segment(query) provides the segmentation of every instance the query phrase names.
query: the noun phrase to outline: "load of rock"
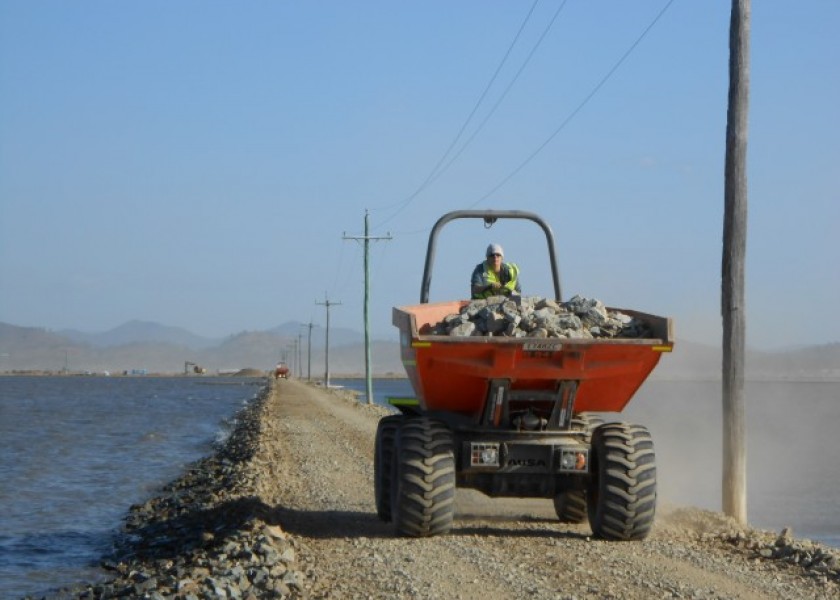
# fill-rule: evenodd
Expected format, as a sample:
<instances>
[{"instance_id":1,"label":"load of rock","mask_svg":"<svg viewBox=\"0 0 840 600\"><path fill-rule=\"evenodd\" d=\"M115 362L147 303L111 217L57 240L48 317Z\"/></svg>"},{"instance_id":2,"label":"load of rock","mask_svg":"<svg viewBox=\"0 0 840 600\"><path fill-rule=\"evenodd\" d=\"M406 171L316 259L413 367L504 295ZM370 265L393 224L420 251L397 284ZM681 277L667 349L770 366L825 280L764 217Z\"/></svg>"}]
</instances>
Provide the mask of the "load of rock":
<instances>
[{"instance_id":1,"label":"load of rock","mask_svg":"<svg viewBox=\"0 0 840 600\"><path fill-rule=\"evenodd\" d=\"M442 321L424 328L420 333L426 335L523 337L581 339L608 338L644 338L651 337L650 329L646 323L635 317L609 309L599 300L577 295L565 302L534 296L524 297L518 296L509 298L502 296L470 301L459 313L446 316Z\"/></svg>"}]
</instances>

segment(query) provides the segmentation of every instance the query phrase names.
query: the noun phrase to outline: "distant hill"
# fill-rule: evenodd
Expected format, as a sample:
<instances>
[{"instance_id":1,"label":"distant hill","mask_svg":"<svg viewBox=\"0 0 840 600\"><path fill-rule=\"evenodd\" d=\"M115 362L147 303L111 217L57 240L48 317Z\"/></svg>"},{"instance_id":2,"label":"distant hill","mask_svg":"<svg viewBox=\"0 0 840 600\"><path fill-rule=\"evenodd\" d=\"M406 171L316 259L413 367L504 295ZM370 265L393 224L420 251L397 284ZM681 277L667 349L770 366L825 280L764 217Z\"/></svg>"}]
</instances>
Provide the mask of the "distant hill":
<instances>
[{"instance_id":1,"label":"distant hill","mask_svg":"<svg viewBox=\"0 0 840 600\"><path fill-rule=\"evenodd\" d=\"M347 328L335 327L330 327L330 346L340 346L358 343L364 343L364 333ZM300 333L302 341L305 345L309 336L309 331L308 324L295 321L291 321L269 330L270 333L275 333L279 335L293 338L297 338ZM326 344L325 333L325 328L318 325L313 325L311 339L313 348L323 348Z\"/></svg>"},{"instance_id":2,"label":"distant hill","mask_svg":"<svg viewBox=\"0 0 840 600\"><path fill-rule=\"evenodd\" d=\"M768 352L749 350L746 357L746 376L751 379L815 379L840 380L840 342L826 345L810 346L786 351ZM663 379L717 379L721 378L722 360L722 348L678 340L672 353L664 354L652 377Z\"/></svg>"},{"instance_id":3,"label":"distant hill","mask_svg":"<svg viewBox=\"0 0 840 600\"><path fill-rule=\"evenodd\" d=\"M70 371L120 372L135 369L146 369L151 372L174 373L182 372L186 362L199 364L210 372L253 368L269 370L280 360L287 360L295 373L321 378L325 370L324 328L313 328L311 351L307 345L309 331L298 322L290 322L266 331L245 331L220 340L208 340L182 329L137 321L133 321L108 332L80 337L34 328L0 323L0 372L27 370ZM747 377L753 379L811 379L840 380L840 342L779 352L749 351L747 358ZM721 348L678 340L673 352L663 356L652 377L658 379L719 379L721 371ZM363 334L349 329L330 329L330 376L364 374ZM374 374L404 374L397 341L373 340L371 350Z\"/></svg>"},{"instance_id":4,"label":"distant hill","mask_svg":"<svg viewBox=\"0 0 840 600\"><path fill-rule=\"evenodd\" d=\"M117 346L139 342L161 342L196 349L207 348L218 344L219 340L198 336L182 328L162 325L157 323L138 320L134 320L102 333L85 333L74 330L62 330L57 333L73 341L99 347Z\"/></svg>"},{"instance_id":5,"label":"distant hill","mask_svg":"<svg viewBox=\"0 0 840 600\"><path fill-rule=\"evenodd\" d=\"M105 333L70 336L40 328L22 327L0 323L0 372L42 370L58 372L66 368L71 371L112 372L140 369L162 373L177 373L183 371L187 362L198 364L212 372L253 368L269 371L281 358L292 365L296 373L311 370L313 376L322 377L325 370L325 346L322 328L318 336L313 329L311 353L307 346L308 331L300 339L300 353L296 352L300 323L266 331L246 331L206 345L207 340L178 329L135 321ZM339 330L335 337L330 329L330 374L359 374L364 372L363 335L349 330ZM383 342L372 343L372 358L376 373L402 372L397 342ZM340 344L341 339L360 340L354 344ZM284 336L277 330L291 332Z\"/></svg>"}]
</instances>

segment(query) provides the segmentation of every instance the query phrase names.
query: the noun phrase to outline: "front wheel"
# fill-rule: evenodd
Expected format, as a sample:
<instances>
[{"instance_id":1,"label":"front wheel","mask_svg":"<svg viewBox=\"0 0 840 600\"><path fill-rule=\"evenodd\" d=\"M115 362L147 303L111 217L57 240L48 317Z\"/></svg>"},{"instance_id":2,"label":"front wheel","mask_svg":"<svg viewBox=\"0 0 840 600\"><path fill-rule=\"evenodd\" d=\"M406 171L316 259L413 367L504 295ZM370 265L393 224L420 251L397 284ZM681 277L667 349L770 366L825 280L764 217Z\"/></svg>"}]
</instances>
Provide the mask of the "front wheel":
<instances>
[{"instance_id":1,"label":"front wheel","mask_svg":"<svg viewBox=\"0 0 840 600\"><path fill-rule=\"evenodd\" d=\"M584 490L566 490L554 496L554 505L557 516L561 523L578 524L583 522L587 516L587 504Z\"/></svg>"},{"instance_id":2,"label":"front wheel","mask_svg":"<svg viewBox=\"0 0 840 600\"><path fill-rule=\"evenodd\" d=\"M391 499L391 511L395 533L412 537L425 537L447 533L451 528L454 516L454 500L456 485L453 435L444 423L426 417L406 418L397 430L392 464Z\"/></svg>"},{"instance_id":3,"label":"front wheel","mask_svg":"<svg viewBox=\"0 0 840 600\"><path fill-rule=\"evenodd\" d=\"M382 521L390 522L392 517L391 503L392 467L395 435L403 416L399 415L390 415L380 419L377 428L374 453L374 486L377 515Z\"/></svg>"},{"instance_id":4,"label":"front wheel","mask_svg":"<svg viewBox=\"0 0 840 600\"><path fill-rule=\"evenodd\" d=\"M653 525L656 501L656 475L655 458L652 437L645 426L620 423L609 423L599 427L593 432L591 476L587 492L588 519L594 535L605 539L629 541L645 539Z\"/></svg>"}]
</instances>

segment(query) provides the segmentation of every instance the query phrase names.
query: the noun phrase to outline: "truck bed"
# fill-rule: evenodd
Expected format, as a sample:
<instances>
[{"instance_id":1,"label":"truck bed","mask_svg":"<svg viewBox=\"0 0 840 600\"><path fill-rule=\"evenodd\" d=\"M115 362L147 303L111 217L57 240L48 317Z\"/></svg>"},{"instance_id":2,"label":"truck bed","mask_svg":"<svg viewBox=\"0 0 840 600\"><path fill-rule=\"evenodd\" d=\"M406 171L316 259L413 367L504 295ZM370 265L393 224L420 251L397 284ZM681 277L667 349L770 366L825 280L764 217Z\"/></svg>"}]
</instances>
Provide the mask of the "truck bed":
<instances>
[{"instance_id":1,"label":"truck bed","mask_svg":"<svg viewBox=\"0 0 840 600\"><path fill-rule=\"evenodd\" d=\"M670 352L674 344L671 319L626 309L609 308L645 321L655 337L640 339L611 338L605 339L520 338L508 337L457 337L419 334L448 315L459 312L467 300L398 307L393 308L393 323L400 331L401 358L420 405L424 410L454 412L475 419L482 409L492 380L509 379L511 391L553 392L562 381L573 380L579 382L574 411L621 412L657 364L663 352Z\"/></svg>"}]
</instances>

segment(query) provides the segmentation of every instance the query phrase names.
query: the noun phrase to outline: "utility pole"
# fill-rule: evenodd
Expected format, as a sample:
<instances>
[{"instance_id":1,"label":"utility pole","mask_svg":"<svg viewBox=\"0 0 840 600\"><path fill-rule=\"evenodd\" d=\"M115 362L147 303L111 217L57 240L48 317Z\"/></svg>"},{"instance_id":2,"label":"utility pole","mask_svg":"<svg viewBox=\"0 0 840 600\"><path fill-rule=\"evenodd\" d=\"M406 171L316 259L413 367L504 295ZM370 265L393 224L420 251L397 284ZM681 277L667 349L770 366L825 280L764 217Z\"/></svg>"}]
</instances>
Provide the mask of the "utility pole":
<instances>
[{"instance_id":1,"label":"utility pole","mask_svg":"<svg viewBox=\"0 0 840 600\"><path fill-rule=\"evenodd\" d=\"M746 492L746 454L744 400L745 325L746 320L744 296L748 190L746 168L748 118L749 75L750 0L732 0L729 46L729 84L726 141L725 174L725 205L723 239L721 312L723 321L722 384L723 414L723 511L741 524L747 523Z\"/></svg>"},{"instance_id":2,"label":"utility pole","mask_svg":"<svg viewBox=\"0 0 840 600\"><path fill-rule=\"evenodd\" d=\"M291 358L289 364L287 365L289 369L289 376L293 377L295 373L296 367L297 352L296 349L297 339L293 338L292 340L288 342L287 347L291 353Z\"/></svg>"},{"instance_id":3,"label":"utility pole","mask_svg":"<svg viewBox=\"0 0 840 600\"><path fill-rule=\"evenodd\" d=\"M325 355L325 378L324 382L325 388L329 388L329 351L330 307L336 305L340 305L342 302L330 302L325 291L325 302L321 303L316 301L316 304L325 306L326 310L326 322Z\"/></svg>"},{"instance_id":4,"label":"utility pole","mask_svg":"<svg viewBox=\"0 0 840 600\"><path fill-rule=\"evenodd\" d=\"M302 379L302 350L301 348L302 344L301 339L302 341L302 334L300 331L297 338L297 359L298 363L297 372L297 377Z\"/></svg>"},{"instance_id":5,"label":"utility pole","mask_svg":"<svg viewBox=\"0 0 840 600\"><path fill-rule=\"evenodd\" d=\"M308 351L307 370L307 380L311 382L311 340L313 324L311 321L307 324L301 325L308 328L308 342L307 347Z\"/></svg>"},{"instance_id":6,"label":"utility pole","mask_svg":"<svg viewBox=\"0 0 840 600\"><path fill-rule=\"evenodd\" d=\"M369 324L369 300L370 280L369 257L369 241L392 240L390 233L385 236L374 237L369 235L369 213L366 208L364 220L364 236L350 236L344 235L342 239L362 240L364 249L364 334L365 356L366 385L367 403L373 404L370 337Z\"/></svg>"}]
</instances>

